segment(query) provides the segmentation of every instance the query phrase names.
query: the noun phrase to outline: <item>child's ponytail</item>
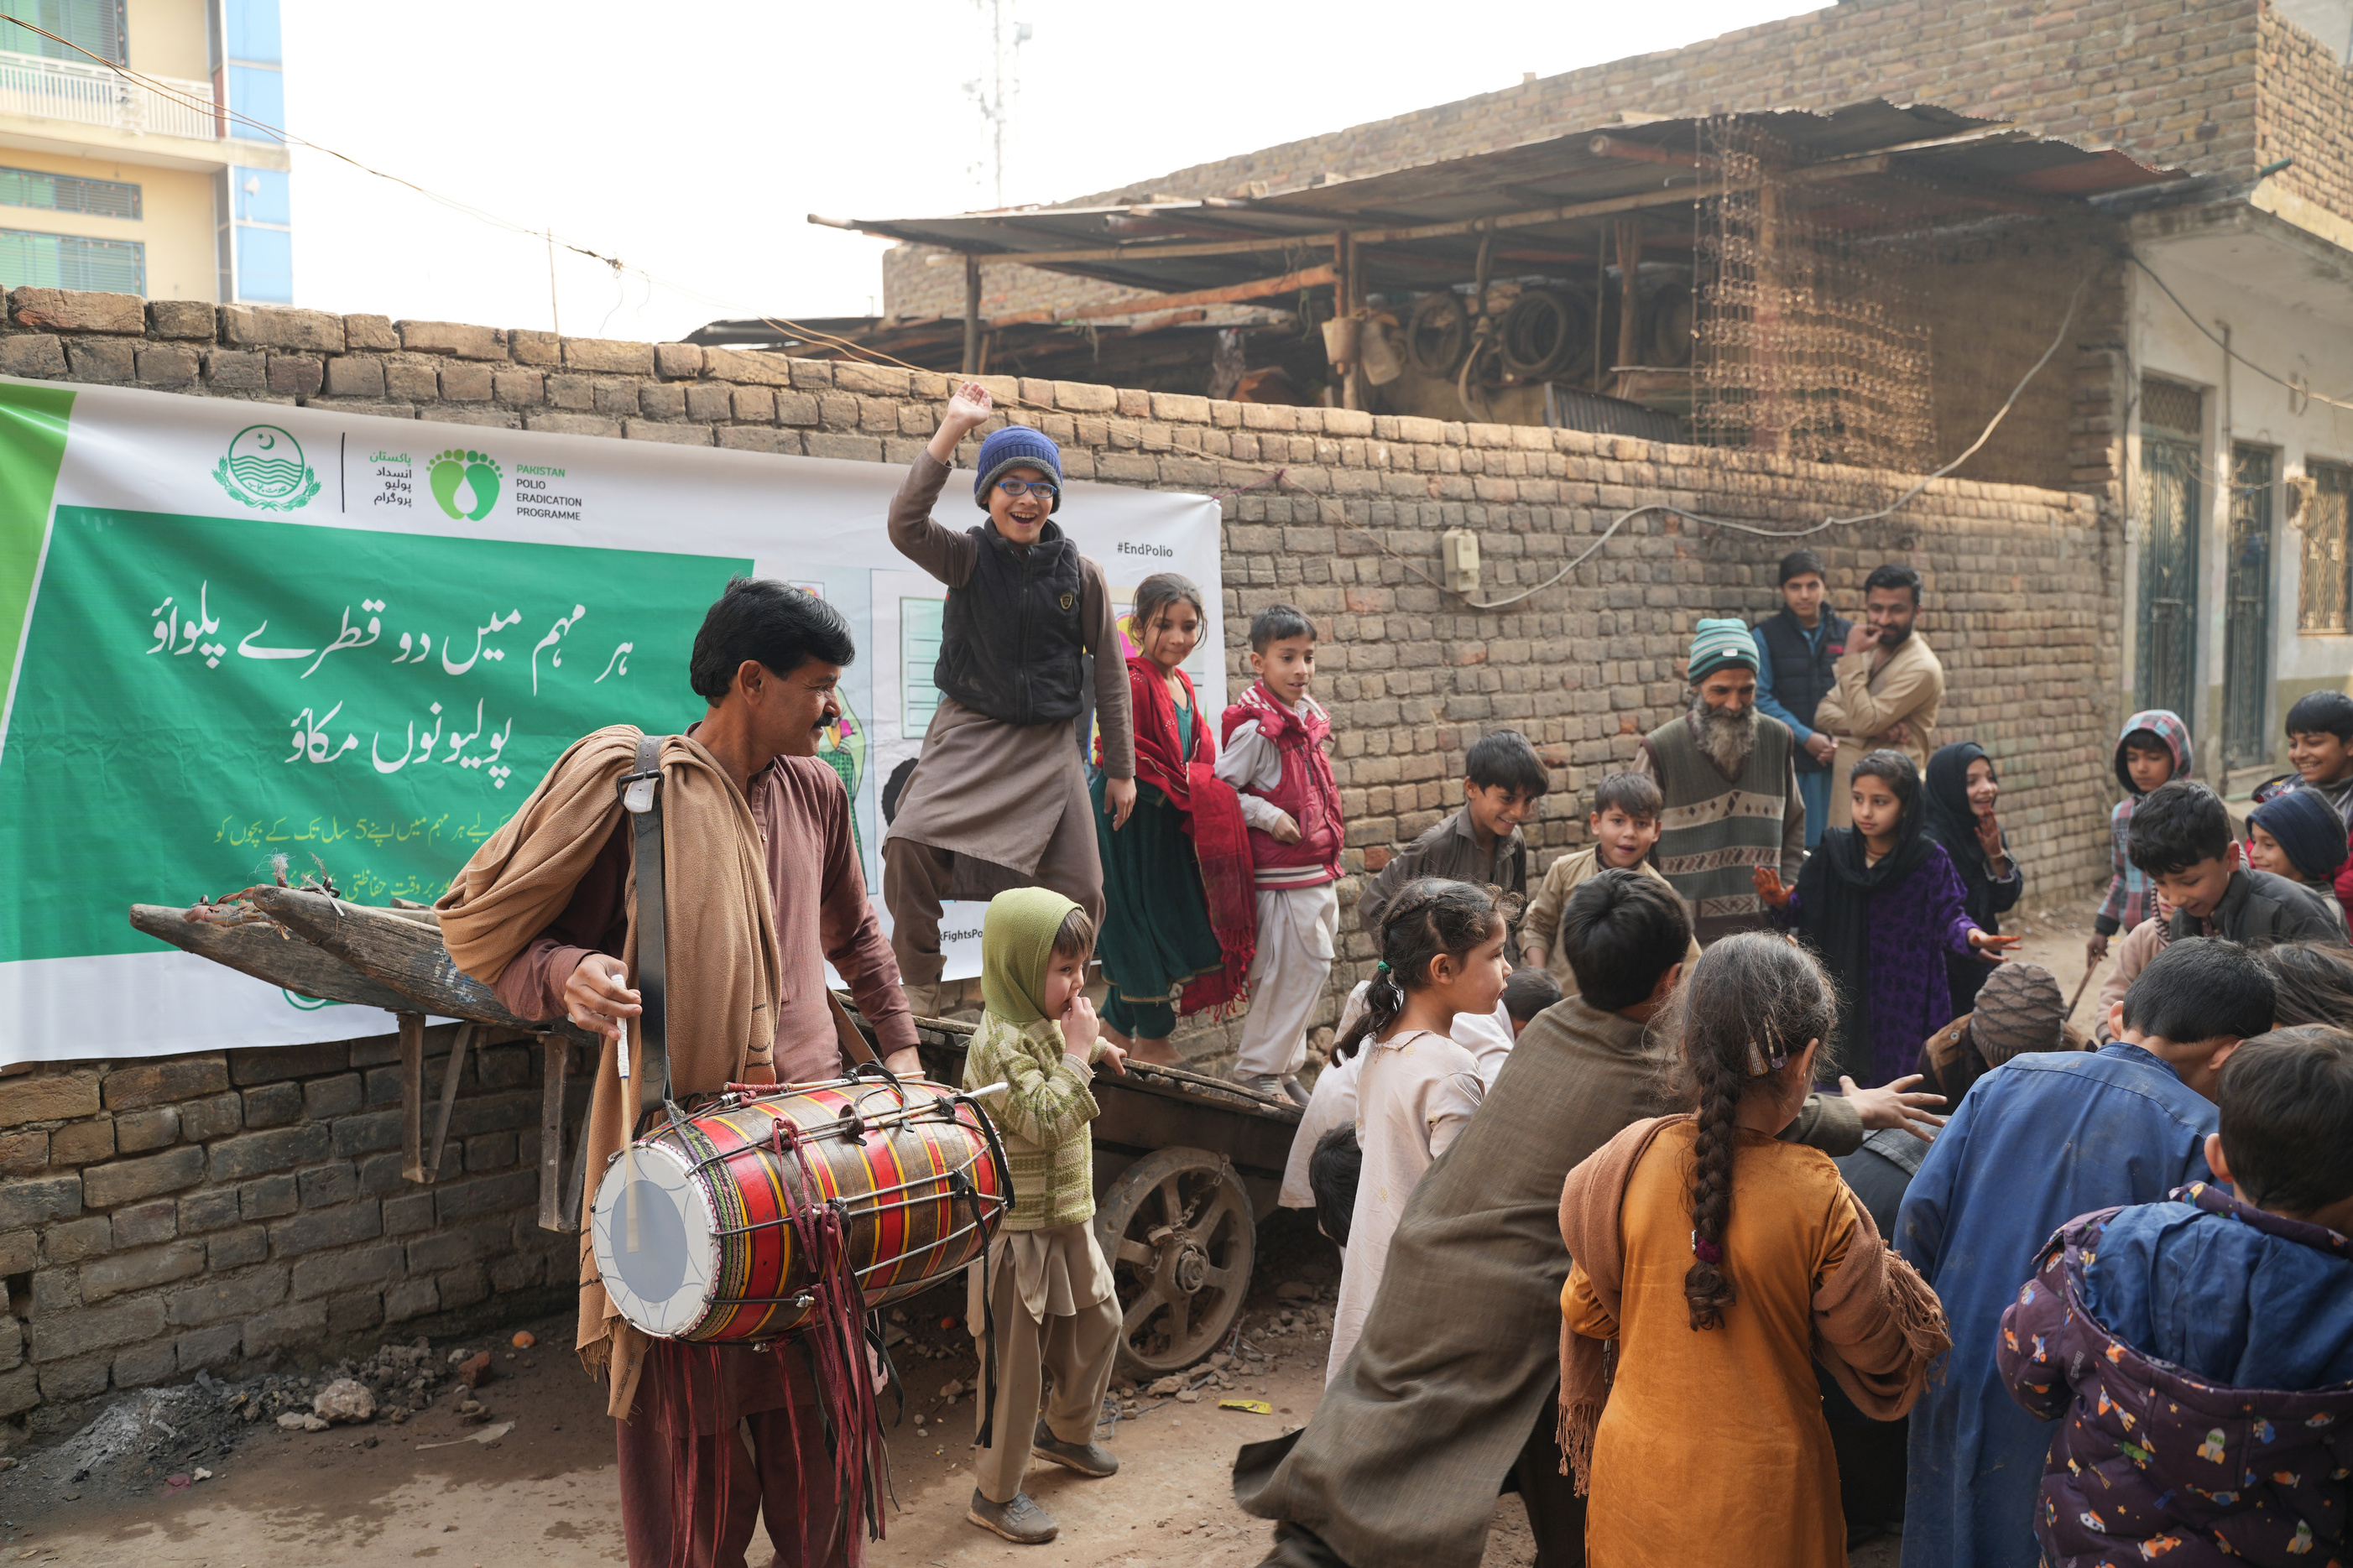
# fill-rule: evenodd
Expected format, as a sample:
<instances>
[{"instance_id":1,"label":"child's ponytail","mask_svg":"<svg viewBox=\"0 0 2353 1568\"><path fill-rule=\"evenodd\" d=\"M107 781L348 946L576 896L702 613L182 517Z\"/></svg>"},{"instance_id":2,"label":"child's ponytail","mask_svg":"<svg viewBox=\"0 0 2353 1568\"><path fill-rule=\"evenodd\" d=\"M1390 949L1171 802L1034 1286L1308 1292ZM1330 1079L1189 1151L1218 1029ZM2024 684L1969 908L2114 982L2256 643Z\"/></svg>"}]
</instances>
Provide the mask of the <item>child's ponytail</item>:
<instances>
[{"instance_id":1,"label":"child's ponytail","mask_svg":"<svg viewBox=\"0 0 2353 1568\"><path fill-rule=\"evenodd\" d=\"M1730 1218L1739 1106L1746 1094L1804 1051L1807 1042L1833 1037L1836 994L1806 951L1766 933L1744 933L1720 941L1707 950L1684 981L1677 1010L1686 1098L1696 1112L1694 1159L1688 1187L1694 1258L1683 1284L1693 1330L1715 1330L1737 1295L1725 1270L1725 1239Z\"/></svg>"},{"instance_id":2,"label":"child's ponytail","mask_svg":"<svg viewBox=\"0 0 2353 1568\"><path fill-rule=\"evenodd\" d=\"M1365 1011L1334 1046L1333 1060L1348 1061L1366 1038L1385 1035L1403 1011L1407 993L1430 984L1431 964L1443 954L1461 961L1495 934L1495 923L1504 917L1493 890L1444 879L1425 878L1408 883L1389 904L1380 929L1381 956L1366 991Z\"/></svg>"}]
</instances>

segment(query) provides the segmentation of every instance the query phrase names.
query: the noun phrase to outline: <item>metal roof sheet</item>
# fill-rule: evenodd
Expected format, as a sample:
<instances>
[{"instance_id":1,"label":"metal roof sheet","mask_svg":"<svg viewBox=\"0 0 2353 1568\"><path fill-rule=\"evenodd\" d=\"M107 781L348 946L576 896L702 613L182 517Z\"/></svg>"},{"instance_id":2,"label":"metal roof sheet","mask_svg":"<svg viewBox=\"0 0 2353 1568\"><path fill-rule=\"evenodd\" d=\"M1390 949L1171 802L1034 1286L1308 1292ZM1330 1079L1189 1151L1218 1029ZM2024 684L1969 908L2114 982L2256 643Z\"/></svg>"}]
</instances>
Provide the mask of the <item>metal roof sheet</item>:
<instances>
[{"instance_id":1,"label":"metal roof sheet","mask_svg":"<svg viewBox=\"0 0 2353 1568\"><path fill-rule=\"evenodd\" d=\"M1423 288L1472 276L1482 234L1468 226L1493 223L1498 276L1592 261L1599 225L1636 212L1662 241L1691 230L1694 201L1716 188L1717 174L1699 156L1703 120L1688 118L1617 123L1564 132L1497 151L1425 163L1259 195L969 213L934 217L811 221L981 257L1018 255L1026 263L1165 294L1231 286L1323 258L1337 231L1355 235L1370 289ZM1899 106L1876 99L1829 111L1769 110L1748 116L1792 149L1819 219L1843 226L1915 228L2003 211L2052 216L2080 208L2084 200L2175 178L2112 151L2084 149L1930 105Z\"/></svg>"}]
</instances>

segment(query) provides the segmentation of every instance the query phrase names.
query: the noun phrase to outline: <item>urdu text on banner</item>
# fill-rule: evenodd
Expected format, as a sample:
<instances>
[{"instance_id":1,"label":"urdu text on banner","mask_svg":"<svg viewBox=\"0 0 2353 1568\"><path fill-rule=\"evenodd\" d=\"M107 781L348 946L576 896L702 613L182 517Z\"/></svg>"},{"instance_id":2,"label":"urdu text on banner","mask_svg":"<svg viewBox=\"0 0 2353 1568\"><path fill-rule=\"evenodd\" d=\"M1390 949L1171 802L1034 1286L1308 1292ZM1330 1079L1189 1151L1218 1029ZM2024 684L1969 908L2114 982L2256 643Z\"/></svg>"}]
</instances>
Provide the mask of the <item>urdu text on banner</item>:
<instances>
[{"instance_id":1,"label":"urdu text on banner","mask_svg":"<svg viewBox=\"0 0 2353 1568\"><path fill-rule=\"evenodd\" d=\"M851 622L860 655L843 679L844 716L822 747L850 795L861 862L878 909L884 784L914 756L939 695L932 681L944 589L894 552L884 517L905 470L890 465L455 426L161 393L0 381L0 1061L118 1058L347 1038L387 1030L387 1014L295 995L161 943L127 924L132 903L185 905L269 879L280 856L292 879L324 873L352 902L431 901L578 735L616 721L674 733L703 711L687 683L688 653L707 606L737 574L787 580L828 598ZM1210 703L1224 700L1217 504L1204 497L1073 481L1057 519L1105 571L1123 621L1134 585L1155 571L1179 571L1209 588L1206 634L1187 670ZM979 906L949 904L942 926L950 977L976 974ZM942 496L940 521L960 530L983 520L964 474Z\"/></svg>"}]
</instances>

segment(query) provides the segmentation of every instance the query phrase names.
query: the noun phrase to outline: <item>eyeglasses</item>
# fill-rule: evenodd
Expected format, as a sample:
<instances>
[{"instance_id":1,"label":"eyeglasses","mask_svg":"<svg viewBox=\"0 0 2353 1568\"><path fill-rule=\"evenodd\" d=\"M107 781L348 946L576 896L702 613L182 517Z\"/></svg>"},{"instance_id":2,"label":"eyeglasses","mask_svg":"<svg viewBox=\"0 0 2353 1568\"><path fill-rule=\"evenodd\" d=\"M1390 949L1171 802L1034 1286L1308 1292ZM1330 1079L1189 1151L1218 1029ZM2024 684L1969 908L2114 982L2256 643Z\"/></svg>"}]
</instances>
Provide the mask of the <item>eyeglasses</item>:
<instances>
[{"instance_id":1,"label":"eyeglasses","mask_svg":"<svg viewBox=\"0 0 2353 1568\"><path fill-rule=\"evenodd\" d=\"M1050 502L1059 496L1059 486L1047 481L1030 481L1014 478L999 479L997 488L1011 498L1018 499L1025 495L1034 494Z\"/></svg>"}]
</instances>

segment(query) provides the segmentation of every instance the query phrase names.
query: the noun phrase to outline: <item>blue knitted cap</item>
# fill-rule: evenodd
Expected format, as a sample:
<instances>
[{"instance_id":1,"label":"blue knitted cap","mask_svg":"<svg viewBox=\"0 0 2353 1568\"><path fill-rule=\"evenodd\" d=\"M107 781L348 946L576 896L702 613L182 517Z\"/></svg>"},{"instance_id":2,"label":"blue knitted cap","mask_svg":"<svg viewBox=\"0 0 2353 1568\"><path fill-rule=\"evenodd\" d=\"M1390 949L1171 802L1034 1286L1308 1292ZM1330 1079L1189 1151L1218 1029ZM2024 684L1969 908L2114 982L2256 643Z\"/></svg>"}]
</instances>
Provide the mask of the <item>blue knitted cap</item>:
<instances>
[{"instance_id":1,"label":"blue knitted cap","mask_svg":"<svg viewBox=\"0 0 2353 1568\"><path fill-rule=\"evenodd\" d=\"M2261 805L2249 814L2249 823L2264 828L2307 881L2329 882L2348 857L2347 829L2332 805L2317 789L2297 788Z\"/></svg>"},{"instance_id":2,"label":"blue knitted cap","mask_svg":"<svg viewBox=\"0 0 2353 1568\"><path fill-rule=\"evenodd\" d=\"M1009 425L986 437L976 461L979 473L974 490L976 504L987 510L988 491L1008 468L1032 466L1050 474L1058 490L1049 512L1059 510L1062 476L1057 445L1039 431L1024 426Z\"/></svg>"},{"instance_id":3,"label":"blue knitted cap","mask_svg":"<svg viewBox=\"0 0 2353 1568\"><path fill-rule=\"evenodd\" d=\"M1725 666L1737 665L1755 671L1760 664L1753 638L1745 622L1733 618L1702 618L1697 625L1689 658L1688 679L1695 686L1712 672Z\"/></svg>"}]
</instances>

